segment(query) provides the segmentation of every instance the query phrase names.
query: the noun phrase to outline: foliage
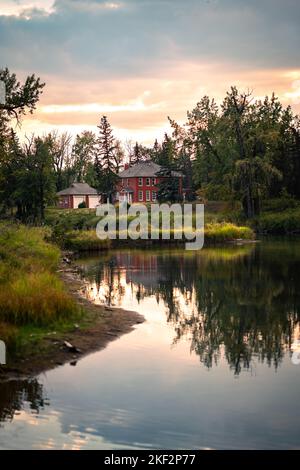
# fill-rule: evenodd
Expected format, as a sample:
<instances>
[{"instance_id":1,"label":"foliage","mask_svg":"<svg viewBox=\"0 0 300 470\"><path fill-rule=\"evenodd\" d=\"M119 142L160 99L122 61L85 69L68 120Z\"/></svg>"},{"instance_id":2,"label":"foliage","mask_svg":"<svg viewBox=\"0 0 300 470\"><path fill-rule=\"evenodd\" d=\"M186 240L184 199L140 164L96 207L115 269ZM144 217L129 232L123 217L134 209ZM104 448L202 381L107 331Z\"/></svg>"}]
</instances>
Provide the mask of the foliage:
<instances>
[{"instance_id":1,"label":"foliage","mask_svg":"<svg viewBox=\"0 0 300 470\"><path fill-rule=\"evenodd\" d=\"M99 135L97 140L95 152L95 170L97 177L97 187L99 194L103 194L109 201L111 201L117 179L117 173L118 162L116 159L116 152L117 148L115 139L114 139L111 126L106 116L102 116L100 123L98 127L99 131Z\"/></svg>"},{"instance_id":2,"label":"foliage","mask_svg":"<svg viewBox=\"0 0 300 470\"><path fill-rule=\"evenodd\" d=\"M291 234L300 233L300 208L293 209L289 209L282 212L274 213L265 213L254 219L253 226L257 232L270 234L275 235L286 235Z\"/></svg>"},{"instance_id":3,"label":"foliage","mask_svg":"<svg viewBox=\"0 0 300 470\"><path fill-rule=\"evenodd\" d=\"M76 312L77 308L70 296L66 293L64 285L57 276L56 272L60 256L59 250L45 241L45 237L49 235L47 230L0 223L0 282L1 286L0 295L0 323L17 326L29 324L48 325L60 319L66 318Z\"/></svg>"},{"instance_id":4,"label":"foliage","mask_svg":"<svg viewBox=\"0 0 300 470\"><path fill-rule=\"evenodd\" d=\"M78 231L72 231L65 234L63 242L65 248L68 249L81 252L84 251L101 251L106 250L110 248L111 243L109 239L103 240L98 238L95 230L82 230Z\"/></svg>"}]
</instances>

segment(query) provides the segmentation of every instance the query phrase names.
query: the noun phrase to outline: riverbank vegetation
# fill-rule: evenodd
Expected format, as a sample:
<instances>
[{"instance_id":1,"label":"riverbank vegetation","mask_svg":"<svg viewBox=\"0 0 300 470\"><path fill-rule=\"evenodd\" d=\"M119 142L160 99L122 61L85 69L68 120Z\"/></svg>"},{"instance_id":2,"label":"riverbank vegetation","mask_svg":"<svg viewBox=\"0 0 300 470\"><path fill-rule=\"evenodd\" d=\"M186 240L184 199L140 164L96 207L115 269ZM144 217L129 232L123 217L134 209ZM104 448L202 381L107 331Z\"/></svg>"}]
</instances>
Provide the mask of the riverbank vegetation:
<instances>
[{"instance_id":1,"label":"riverbank vegetation","mask_svg":"<svg viewBox=\"0 0 300 470\"><path fill-rule=\"evenodd\" d=\"M53 241L59 244L62 248L77 251L102 251L113 247L131 244L135 246L138 244L142 245L145 244L145 240L118 240L118 230L119 222L117 218L117 236L116 240L101 240L97 237L96 230L96 225L102 218L95 215L95 210L83 209L62 210L58 209L47 209L45 221L51 231ZM234 241L238 239L251 240L255 237L254 232L250 227L238 225L227 221L225 217L220 217L220 220L212 214L208 214L207 220L205 224L205 242L207 245ZM174 218L171 213L171 222L170 241L174 241L174 235L173 222ZM160 228L158 241L160 244L163 237L163 232ZM184 236L181 241L175 240L177 244L186 242ZM128 224L134 219L131 215L128 219ZM149 234L151 229L149 225ZM167 243L168 239L163 242Z\"/></svg>"},{"instance_id":2,"label":"riverbank vegetation","mask_svg":"<svg viewBox=\"0 0 300 470\"><path fill-rule=\"evenodd\" d=\"M30 341L30 330L35 329L35 337L39 332L43 334L49 329L62 329L69 323L80 317L80 310L76 303L67 291L57 272L60 260L60 250L46 241L49 231L41 228L31 228L20 225L14 225L6 223L0 223L0 338L5 341L8 347L17 349L22 346L23 339Z\"/></svg>"}]
</instances>

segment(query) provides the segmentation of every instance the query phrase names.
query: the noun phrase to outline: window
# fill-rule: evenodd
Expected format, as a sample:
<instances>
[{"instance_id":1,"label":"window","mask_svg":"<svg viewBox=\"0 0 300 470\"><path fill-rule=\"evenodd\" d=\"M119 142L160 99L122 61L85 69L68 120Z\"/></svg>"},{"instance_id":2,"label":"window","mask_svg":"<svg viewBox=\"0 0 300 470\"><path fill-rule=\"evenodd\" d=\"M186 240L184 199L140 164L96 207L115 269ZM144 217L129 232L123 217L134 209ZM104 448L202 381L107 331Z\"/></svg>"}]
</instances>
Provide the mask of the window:
<instances>
[{"instance_id":1,"label":"window","mask_svg":"<svg viewBox=\"0 0 300 470\"><path fill-rule=\"evenodd\" d=\"M156 178L152 178L151 181L152 179L152 186L155 186L156 184Z\"/></svg>"},{"instance_id":2,"label":"window","mask_svg":"<svg viewBox=\"0 0 300 470\"><path fill-rule=\"evenodd\" d=\"M157 192L156 191L152 191L152 201L156 201L157 199Z\"/></svg>"},{"instance_id":3,"label":"window","mask_svg":"<svg viewBox=\"0 0 300 470\"><path fill-rule=\"evenodd\" d=\"M151 196L150 198L151 194L151 193L148 189L146 192L146 201L151 201Z\"/></svg>"},{"instance_id":4,"label":"window","mask_svg":"<svg viewBox=\"0 0 300 470\"><path fill-rule=\"evenodd\" d=\"M138 193L138 199L139 201L143 201L143 191L139 190Z\"/></svg>"},{"instance_id":5,"label":"window","mask_svg":"<svg viewBox=\"0 0 300 470\"><path fill-rule=\"evenodd\" d=\"M146 186L150 186L150 178L146 178Z\"/></svg>"},{"instance_id":6,"label":"window","mask_svg":"<svg viewBox=\"0 0 300 470\"><path fill-rule=\"evenodd\" d=\"M143 186L143 178L140 177L138 180L138 186Z\"/></svg>"}]
</instances>

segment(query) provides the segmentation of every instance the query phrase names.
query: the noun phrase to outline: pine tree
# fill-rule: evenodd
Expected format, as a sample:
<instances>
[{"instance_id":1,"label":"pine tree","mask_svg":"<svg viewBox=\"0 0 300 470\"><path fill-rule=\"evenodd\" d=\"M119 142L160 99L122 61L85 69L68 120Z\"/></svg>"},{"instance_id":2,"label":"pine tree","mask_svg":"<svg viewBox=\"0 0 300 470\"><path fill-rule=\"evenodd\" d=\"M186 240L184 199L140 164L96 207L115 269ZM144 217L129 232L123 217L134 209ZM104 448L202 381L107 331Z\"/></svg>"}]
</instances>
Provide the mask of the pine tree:
<instances>
[{"instance_id":1,"label":"pine tree","mask_svg":"<svg viewBox=\"0 0 300 470\"><path fill-rule=\"evenodd\" d=\"M99 126L99 134L96 145L95 162L95 170L97 177L97 182L96 186L99 194L102 194L107 201L112 201L112 196L115 190L115 185L118 178L117 173L117 167L115 157L115 153L116 145L111 126L106 116L102 116Z\"/></svg>"},{"instance_id":2,"label":"pine tree","mask_svg":"<svg viewBox=\"0 0 300 470\"><path fill-rule=\"evenodd\" d=\"M182 200L182 197L180 193L179 177L175 176L171 168L162 168L157 174L157 178L162 178L158 185L158 189L157 198L159 202L178 202Z\"/></svg>"}]
</instances>

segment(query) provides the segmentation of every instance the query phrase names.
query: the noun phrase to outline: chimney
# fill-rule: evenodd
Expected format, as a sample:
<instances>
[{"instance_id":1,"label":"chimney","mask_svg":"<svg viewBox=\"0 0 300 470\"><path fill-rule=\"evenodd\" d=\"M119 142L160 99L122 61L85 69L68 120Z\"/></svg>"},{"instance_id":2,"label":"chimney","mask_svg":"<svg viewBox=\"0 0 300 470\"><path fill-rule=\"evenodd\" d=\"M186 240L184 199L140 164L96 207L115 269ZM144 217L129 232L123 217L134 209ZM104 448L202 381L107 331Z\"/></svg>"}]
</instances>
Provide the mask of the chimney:
<instances>
[{"instance_id":1,"label":"chimney","mask_svg":"<svg viewBox=\"0 0 300 470\"><path fill-rule=\"evenodd\" d=\"M125 163L124 166L124 170L125 170L129 169L129 165L130 167L129 163Z\"/></svg>"}]
</instances>

